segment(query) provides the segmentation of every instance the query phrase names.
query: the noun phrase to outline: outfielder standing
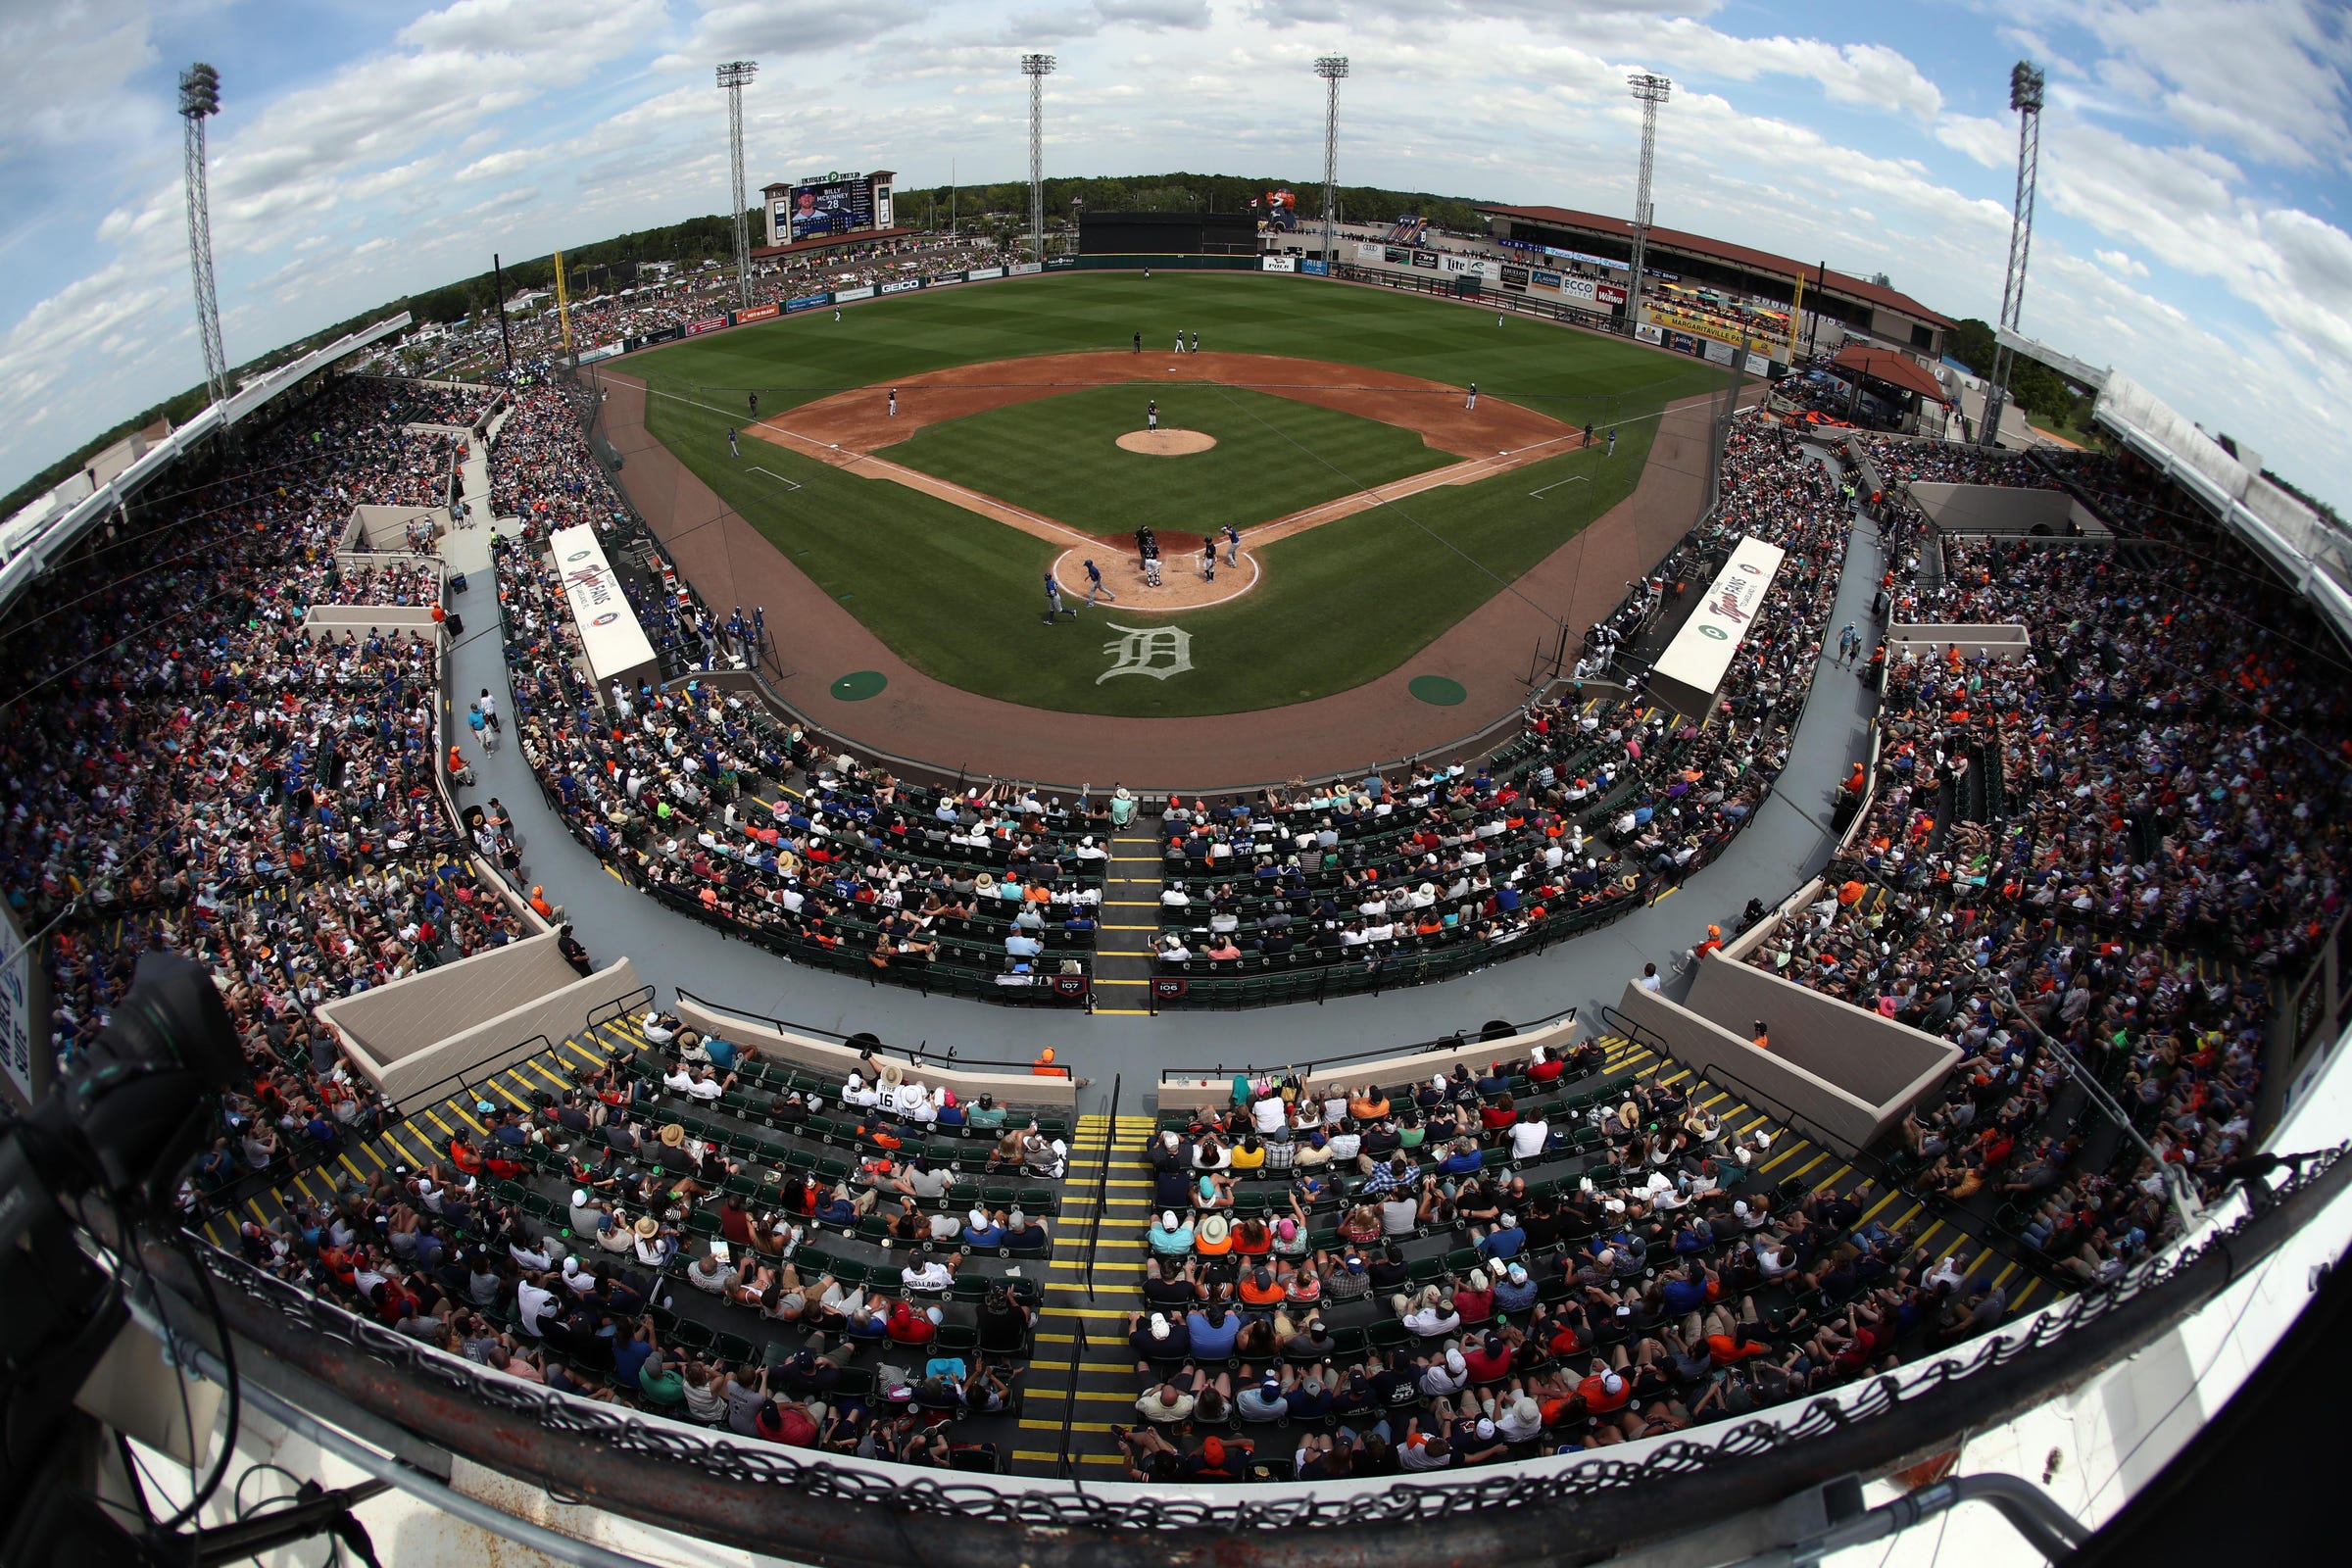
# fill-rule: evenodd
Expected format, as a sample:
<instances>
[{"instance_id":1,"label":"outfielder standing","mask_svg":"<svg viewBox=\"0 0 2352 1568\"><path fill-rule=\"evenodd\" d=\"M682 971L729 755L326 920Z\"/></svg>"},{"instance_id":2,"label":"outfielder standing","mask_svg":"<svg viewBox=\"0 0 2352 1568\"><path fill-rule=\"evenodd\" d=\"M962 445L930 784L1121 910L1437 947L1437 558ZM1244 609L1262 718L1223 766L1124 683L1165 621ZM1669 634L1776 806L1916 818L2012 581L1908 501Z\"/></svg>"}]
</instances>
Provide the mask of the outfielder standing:
<instances>
[{"instance_id":1,"label":"outfielder standing","mask_svg":"<svg viewBox=\"0 0 2352 1568\"><path fill-rule=\"evenodd\" d=\"M1612 427L1607 433L1607 439L1606 456L1613 457L1617 441L1617 431Z\"/></svg>"},{"instance_id":2,"label":"outfielder standing","mask_svg":"<svg viewBox=\"0 0 2352 1568\"><path fill-rule=\"evenodd\" d=\"M895 417L897 413L898 395L895 387L889 391L887 411L890 417Z\"/></svg>"},{"instance_id":3,"label":"outfielder standing","mask_svg":"<svg viewBox=\"0 0 2352 1568\"><path fill-rule=\"evenodd\" d=\"M1475 409L1478 395L1476 382L1472 381L1468 384L1466 401L1464 406L1466 411Z\"/></svg>"}]
</instances>

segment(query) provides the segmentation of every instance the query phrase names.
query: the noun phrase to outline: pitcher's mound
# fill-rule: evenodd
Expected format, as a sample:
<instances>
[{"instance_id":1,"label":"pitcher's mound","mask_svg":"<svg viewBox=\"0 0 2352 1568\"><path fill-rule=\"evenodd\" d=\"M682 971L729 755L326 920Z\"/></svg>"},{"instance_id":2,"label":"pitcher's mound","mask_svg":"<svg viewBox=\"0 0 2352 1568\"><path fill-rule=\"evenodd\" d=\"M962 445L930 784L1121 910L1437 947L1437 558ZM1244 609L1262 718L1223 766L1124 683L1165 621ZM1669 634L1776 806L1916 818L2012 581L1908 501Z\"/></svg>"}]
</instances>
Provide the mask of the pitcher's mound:
<instances>
[{"instance_id":1,"label":"pitcher's mound","mask_svg":"<svg viewBox=\"0 0 2352 1568\"><path fill-rule=\"evenodd\" d=\"M1150 455L1168 456L1188 455L1208 450L1216 445L1216 439L1203 431L1164 427L1157 430L1132 431L1116 437L1116 445L1124 450Z\"/></svg>"}]
</instances>

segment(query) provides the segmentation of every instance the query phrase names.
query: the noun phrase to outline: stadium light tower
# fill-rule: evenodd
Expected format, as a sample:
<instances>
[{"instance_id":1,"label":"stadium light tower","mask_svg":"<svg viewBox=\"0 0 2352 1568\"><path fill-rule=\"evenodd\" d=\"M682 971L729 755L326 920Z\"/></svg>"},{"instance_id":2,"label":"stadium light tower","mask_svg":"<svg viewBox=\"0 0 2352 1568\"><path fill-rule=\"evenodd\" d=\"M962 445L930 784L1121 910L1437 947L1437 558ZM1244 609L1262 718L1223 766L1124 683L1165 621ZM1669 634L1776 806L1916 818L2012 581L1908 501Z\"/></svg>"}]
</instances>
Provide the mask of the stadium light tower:
<instances>
[{"instance_id":1,"label":"stadium light tower","mask_svg":"<svg viewBox=\"0 0 2352 1568\"><path fill-rule=\"evenodd\" d=\"M1635 207L1626 318L1629 329L1639 325L1647 232L1654 217L1651 193L1658 106L1669 99L1672 83L1666 76L1640 72L1628 76L1632 94L1642 106L1642 127Z\"/></svg>"},{"instance_id":2,"label":"stadium light tower","mask_svg":"<svg viewBox=\"0 0 2352 1568\"><path fill-rule=\"evenodd\" d=\"M219 74L208 64L196 62L179 77L179 111L184 122L183 163L189 253L199 332L211 401L219 405L228 397L228 371L221 336L209 227L206 120L220 112Z\"/></svg>"},{"instance_id":3,"label":"stadium light tower","mask_svg":"<svg viewBox=\"0 0 2352 1568\"><path fill-rule=\"evenodd\" d=\"M754 78L759 68L756 61L738 60L716 66L716 84L727 93L731 157L733 234L739 309L747 309L752 305L750 285L750 252L741 99L743 87Z\"/></svg>"},{"instance_id":4,"label":"stadium light tower","mask_svg":"<svg viewBox=\"0 0 2352 1568\"><path fill-rule=\"evenodd\" d=\"M2012 69L2010 104L2020 118L2020 147L2011 241L1998 326L2015 334L2018 330L2026 282L2037 175L2039 116L2043 106L2045 75L2029 61L2019 61ZM1978 441L1987 447L1996 444L2014 357L2006 345L1997 345Z\"/></svg>"},{"instance_id":5,"label":"stadium light tower","mask_svg":"<svg viewBox=\"0 0 2352 1568\"><path fill-rule=\"evenodd\" d=\"M1328 265L1335 261L1337 143L1337 114L1339 82L1350 74L1348 57L1328 56L1318 58L1314 64L1314 71L1327 84L1322 222L1322 248L1324 261Z\"/></svg>"},{"instance_id":6,"label":"stadium light tower","mask_svg":"<svg viewBox=\"0 0 2352 1568\"><path fill-rule=\"evenodd\" d=\"M1021 57L1021 70L1029 79L1029 145L1030 221L1033 243L1032 261L1042 265L1045 257L1042 135L1042 81L1045 76L1054 73L1057 64L1055 56L1045 54L1027 54Z\"/></svg>"}]
</instances>

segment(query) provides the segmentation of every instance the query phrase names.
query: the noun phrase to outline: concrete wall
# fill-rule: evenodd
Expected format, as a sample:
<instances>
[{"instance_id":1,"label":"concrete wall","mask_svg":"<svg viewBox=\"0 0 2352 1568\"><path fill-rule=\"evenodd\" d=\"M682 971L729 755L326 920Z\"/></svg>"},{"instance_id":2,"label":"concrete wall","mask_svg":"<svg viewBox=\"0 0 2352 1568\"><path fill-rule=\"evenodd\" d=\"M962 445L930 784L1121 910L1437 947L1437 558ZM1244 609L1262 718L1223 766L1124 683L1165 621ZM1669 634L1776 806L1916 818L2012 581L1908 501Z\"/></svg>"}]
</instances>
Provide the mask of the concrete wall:
<instances>
[{"instance_id":1,"label":"concrete wall","mask_svg":"<svg viewBox=\"0 0 2352 1568\"><path fill-rule=\"evenodd\" d=\"M348 552L409 554L407 525L420 514L431 517L436 536L446 532L451 523L447 507L416 507L357 504L348 518L338 546L338 553Z\"/></svg>"},{"instance_id":2,"label":"concrete wall","mask_svg":"<svg viewBox=\"0 0 2352 1568\"><path fill-rule=\"evenodd\" d=\"M404 1060L451 1036L571 983L579 977L557 950L552 933L510 944L320 1006L318 1012L341 1031L347 1044L365 1048L373 1060L387 1065Z\"/></svg>"},{"instance_id":3,"label":"concrete wall","mask_svg":"<svg viewBox=\"0 0 2352 1568\"><path fill-rule=\"evenodd\" d=\"M1771 1055L1786 1059L1868 1102L1904 1108L1939 1084L1961 1053L1950 1043L1749 965L1713 956L1701 966L1686 1004L1730 1030L1745 1031L1759 1018L1771 1026Z\"/></svg>"},{"instance_id":4,"label":"concrete wall","mask_svg":"<svg viewBox=\"0 0 2352 1568\"><path fill-rule=\"evenodd\" d=\"M1779 1120L1797 1122L1807 1135L1848 1156L1875 1142L1884 1128L1877 1107L1777 1054L1755 1051L1744 1033L1733 1033L1698 1013L1629 982L1618 1004L1618 1011L1664 1041L1666 1050L1679 1063L1735 1085L1749 1102Z\"/></svg>"},{"instance_id":5,"label":"concrete wall","mask_svg":"<svg viewBox=\"0 0 2352 1568\"><path fill-rule=\"evenodd\" d=\"M1963 534L2022 534L2040 529L2050 535L2066 535L2076 531L2079 523L2095 522L2086 509L2063 490L1923 481L1910 484L1910 495L1930 520L1945 532Z\"/></svg>"},{"instance_id":6,"label":"concrete wall","mask_svg":"<svg viewBox=\"0 0 2352 1568\"><path fill-rule=\"evenodd\" d=\"M312 642L331 633L338 636L347 629L364 640L370 628L390 634L397 633L419 639L439 635L432 607L361 605L317 606L308 611L301 630Z\"/></svg>"},{"instance_id":7,"label":"concrete wall","mask_svg":"<svg viewBox=\"0 0 2352 1568\"><path fill-rule=\"evenodd\" d=\"M1505 1038L1489 1042L1467 1041L1460 1046L1317 1069L1310 1059L1295 1064L1305 1077L1310 1091L1333 1085L1354 1086L1369 1083L1388 1088L1420 1081L1435 1073L1449 1072L1457 1062L1481 1066L1496 1060L1523 1057L1533 1047L1544 1046L1564 1052L1572 1048L1584 1028L1572 1016ZM1158 1092L1163 1106L1188 1107L1208 1102L1224 1103L1230 1099L1232 1071L1212 1076L1163 1081ZM1293 1070L1293 1066L1268 1063L1235 1067L1233 1071L1281 1074Z\"/></svg>"},{"instance_id":8,"label":"concrete wall","mask_svg":"<svg viewBox=\"0 0 2352 1568\"><path fill-rule=\"evenodd\" d=\"M633 965L625 957L588 977L578 977L554 950L553 935L531 940L545 945L565 983L490 1014L474 1013L469 1024L430 1044L411 1049L397 1060L382 1059L347 1035L345 1045L355 1063L388 1101L404 1109L411 1099L436 1099L454 1090L457 1076L471 1084L547 1049L545 1042L559 1041L580 1031L591 1008L643 987ZM438 969L416 979L429 979L446 971ZM494 957L509 950L503 949L476 957Z\"/></svg>"},{"instance_id":9,"label":"concrete wall","mask_svg":"<svg viewBox=\"0 0 2352 1568\"><path fill-rule=\"evenodd\" d=\"M851 1070L859 1070L859 1052L841 1043L784 1030L681 997L673 1008L680 1019L701 1032L755 1046L764 1058L784 1060L817 1073L845 1078ZM918 1069L908 1067L926 1083L950 1087L962 1099L974 1099L985 1092L1002 1103L1074 1109L1077 1097L1074 1077L1042 1077L1020 1072L996 1072L955 1068L926 1057ZM884 1046L874 1053L882 1061L904 1060L903 1054ZM626 987L615 987L609 995L619 995Z\"/></svg>"},{"instance_id":10,"label":"concrete wall","mask_svg":"<svg viewBox=\"0 0 2352 1568\"><path fill-rule=\"evenodd\" d=\"M2030 651L2030 632L2021 625L1959 623L1890 623L1885 634L1890 662L1916 650L1938 653L1957 645L1965 658L1987 656L2006 662L2020 662Z\"/></svg>"}]
</instances>

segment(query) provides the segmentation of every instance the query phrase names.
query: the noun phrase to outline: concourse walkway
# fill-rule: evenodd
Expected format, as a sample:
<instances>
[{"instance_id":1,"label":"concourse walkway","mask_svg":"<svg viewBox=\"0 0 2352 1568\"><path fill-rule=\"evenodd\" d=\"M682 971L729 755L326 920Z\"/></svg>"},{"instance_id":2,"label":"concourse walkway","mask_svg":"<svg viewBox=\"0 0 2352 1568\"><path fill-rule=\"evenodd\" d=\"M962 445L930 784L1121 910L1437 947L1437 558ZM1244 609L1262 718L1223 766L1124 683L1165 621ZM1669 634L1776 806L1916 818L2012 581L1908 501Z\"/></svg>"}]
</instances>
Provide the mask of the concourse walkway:
<instances>
[{"instance_id":1,"label":"concourse walkway","mask_svg":"<svg viewBox=\"0 0 2352 1568\"><path fill-rule=\"evenodd\" d=\"M1026 1059L1050 1044L1063 1065L1094 1081L1082 1108L1103 1110L1114 1074L1125 1075L1124 1109L1150 1106L1161 1069L1279 1065L1324 1054L1413 1043L1498 1020L1531 1021L1576 1005L1592 1024L1647 960L1664 969L1714 921L1728 923L1752 896L1774 905L1826 864L1835 841L1829 819L1836 789L1866 752L1873 698L1857 678L1831 661L1838 627L1871 625L1867 611L1885 565L1876 527L1857 516L1814 685L1793 735L1790 759L1774 791L1721 857L1680 888L1611 925L1536 956L1513 958L1448 982L1308 1006L1151 1014L1145 985L1103 986L1094 1016L1072 1010L998 1007L808 970L662 908L580 847L553 816L520 757L513 724L498 751L476 759L479 784L460 793L460 805L496 798L514 825L523 859L523 886L544 885L600 965L624 955L666 996L676 986L727 1006L845 1034L870 1030L886 1041L955 1047L965 1055ZM499 640L487 525L451 534L445 554L469 575L472 590L453 601L467 629L451 654L450 692L468 696L489 687L513 714ZM1102 947L1125 956L1149 946L1150 931L1108 928L1152 923L1150 908L1105 907ZM1149 898L1151 865L1123 864L1122 906ZM1142 981L1141 959L1126 956L1104 965L1106 978ZM1113 853L1127 858L1152 853L1130 832ZM489 511L485 471L476 516ZM469 461L466 496L477 493Z\"/></svg>"}]
</instances>

